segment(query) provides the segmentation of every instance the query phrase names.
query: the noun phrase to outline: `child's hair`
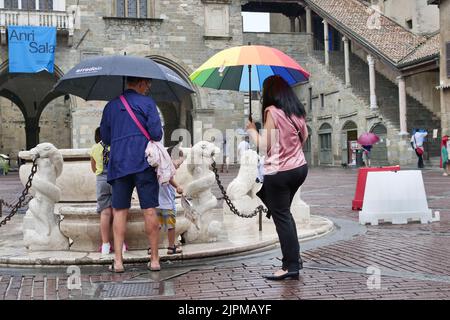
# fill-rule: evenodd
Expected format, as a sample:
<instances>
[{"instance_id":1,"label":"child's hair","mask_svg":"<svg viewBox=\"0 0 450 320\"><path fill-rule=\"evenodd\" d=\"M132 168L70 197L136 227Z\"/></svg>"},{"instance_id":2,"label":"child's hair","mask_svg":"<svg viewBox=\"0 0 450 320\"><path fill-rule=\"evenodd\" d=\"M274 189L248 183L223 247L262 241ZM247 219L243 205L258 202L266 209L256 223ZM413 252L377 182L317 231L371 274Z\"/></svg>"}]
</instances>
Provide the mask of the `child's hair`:
<instances>
[{"instance_id":1,"label":"child's hair","mask_svg":"<svg viewBox=\"0 0 450 320\"><path fill-rule=\"evenodd\" d=\"M95 142L98 143L102 140L101 139L100 127L97 127L95 131Z\"/></svg>"},{"instance_id":2,"label":"child's hair","mask_svg":"<svg viewBox=\"0 0 450 320\"><path fill-rule=\"evenodd\" d=\"M168 147L167 151L173 160L174 159L182 158L184 155L182 150L178 148L174 148L177 146L175 144L174 146ZM178 155L174 155L172 154L174 150L178 150Z\"/></svg>"}]
</instances>

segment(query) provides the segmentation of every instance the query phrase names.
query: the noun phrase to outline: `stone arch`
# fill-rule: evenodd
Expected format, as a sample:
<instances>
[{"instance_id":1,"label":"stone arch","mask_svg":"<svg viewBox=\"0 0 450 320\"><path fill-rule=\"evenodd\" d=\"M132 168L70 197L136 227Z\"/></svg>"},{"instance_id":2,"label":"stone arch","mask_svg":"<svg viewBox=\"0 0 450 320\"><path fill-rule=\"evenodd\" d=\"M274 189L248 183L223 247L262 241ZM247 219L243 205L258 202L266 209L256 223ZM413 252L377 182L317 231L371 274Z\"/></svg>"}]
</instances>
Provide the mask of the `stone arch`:
<instances>
[{"instance_id":1,"label":"stone arch","mask_svg":"<svg viewBox=\"0 0 450 320\"><path fill-rule=\"evenodd\" d=\"M344 124L342 128L342 130L353 130L357 129L357 126L355 122L351 120L347 120Z\"/></svg>"},{"instance_id":2,"label":"stone arch","mask_svg":"<svg viewBox=\"0 0 450 320\"><path fill-rule=\"evenodd\" d=\"M333 160L332 135L332 126L328 123L323 123L320 127L318 132L319 152L319 164L322 164L329 165L333 164Z\"/></svg>"},{"instance_id":3,"label":"stone arch","mask_svg":"<svg viewBox=\"0 0 450 320\"><path fill-rule=\"evenodd\" d=\"M327 124L326 122L322 124L319 129L319 135L322 131L322 133L328 131L332 132L330 131L332 131L332 127L328 122Z\"/></svg>"},{"instance_id":4,"label":"stone arch","mask_svg":"<svg viewBox=\"0 0 450 320\"><path fill-rule=\"evenodd\" d=\"M31 73L9 73L8 67L9 65L9 60L5 60L0 66L0 95L13 101L20 109L25 119L26 143L28 150L39 143L39 138L40 130L39 121L42 114L47 105L62 94L51 92L55 83L63 74L62 70L56 65L54 67L54 72L51 74L47 72ZM68 129L70 135L70 125Z\"/></svg>"},{"instance_id":5,"label":"stone arch","mask_svg":"<svg viewBox=\"0 0 450 320\"><path fill-rule=\"evenodd\" d=\"M181 103L159 103L158 105L165 121L164 135L165 137L164 142L167 146L176 144L176 141L171 141L171 136L173 131L180 128L188 130L192 140L193 134L193 123L192 112L194 109L194 101L191 96L187 96ZM156 62L164 65L175 72L193 88L196 88L191 82L189 78L189 73L186 68L181 65L177 62L169 58L159 55L154 54L147 56Z\"/></svg>"},{"instance_id":6,"label":"stone arch","mask_svg":"<svg viewBox=\"0 0 450 320\"><path fill-rule=\"evenodd\" d=\"M383 123L379 122L380 123L376 123L371 127L370 132L374 133L380 137L380 141L374 145L371 150L371 165L376 166L381 166L389 164L388 158L387 141L387 128Z\"/></svg>"},{"instance_id":7,"label":"stone arch","mask_svg":"<svg viewBox=\"0 0 450 320\"><path fill-rule=\"evenodd\" d=\"M21 111L24 118L25 120L26 116L26 112L25 107L23 103L19 97L13 92L7 89L4 89L0 90L0 96L1 96L13 102L19 109Z\"/></svg>"},{"instance_id":8,"label":"stone arch","mask_svg":"<svg viewBox=\"0 0 450 320\"><path fill-rule=\"evenodd\" d=\"M10 163L13 168L19 163L15 161L20 151L26 148L26 117L24 111L24 107L20 99L18 99L16 95L8 90L0 90L0 153L8 154L10 158Z\"/></svg>"}]
</instances>

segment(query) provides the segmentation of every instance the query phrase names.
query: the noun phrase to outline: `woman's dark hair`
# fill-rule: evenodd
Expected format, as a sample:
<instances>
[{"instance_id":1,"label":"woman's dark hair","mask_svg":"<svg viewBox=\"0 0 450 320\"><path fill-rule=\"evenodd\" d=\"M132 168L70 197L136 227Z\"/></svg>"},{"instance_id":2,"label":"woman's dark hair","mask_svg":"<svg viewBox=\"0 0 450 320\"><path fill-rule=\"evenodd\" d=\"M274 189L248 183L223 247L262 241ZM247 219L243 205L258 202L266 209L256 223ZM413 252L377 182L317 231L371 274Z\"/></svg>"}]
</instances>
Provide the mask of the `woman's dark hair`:
<instances>
[{"instance_id":1,"label":"woman's dark hair","mask_svg":"<svg viewBox=\"0 0 450 320\"><path fill-rule=\"evenodd\" d=\"M95 131L95 142L98 143L102 140L101 139L100 127L97 127Z\"/></svg>"},{"instance_id":2,"label":"woman's dark hair","mask_svg":"<svg viewBox=\"0 0 450 320\"><path fill-rule=\"evenodd\" d=\"M285 79L278 75L274 75L269 77L265 79L263 84L262 105L262 114L264 124L265 122L265 109L270 106L274 106L284 111L287 116L295 115L299 117L306 117L306 112L303 105L299 100L292 88L289 85Z\"/></svg>"}]
</instances>

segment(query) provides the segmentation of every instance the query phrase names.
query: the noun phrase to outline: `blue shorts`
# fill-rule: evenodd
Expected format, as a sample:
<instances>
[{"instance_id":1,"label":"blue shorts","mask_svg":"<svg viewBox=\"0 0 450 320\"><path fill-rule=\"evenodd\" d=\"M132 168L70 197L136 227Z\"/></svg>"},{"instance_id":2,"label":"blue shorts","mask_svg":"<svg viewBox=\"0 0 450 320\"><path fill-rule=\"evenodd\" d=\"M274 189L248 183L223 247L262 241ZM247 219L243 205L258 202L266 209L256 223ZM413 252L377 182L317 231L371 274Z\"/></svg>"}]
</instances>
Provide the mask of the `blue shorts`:
<instances>
[{"instance_id":1,"label":"blue shorts","mask_svg":"<svg viewBox=\"0 0 450 320\"><path fill-rule=\"evenodd\" d=\"M159 206L158 196L159 198L159 185L156 174L155 169L149 167L149 168L141 172L125 176L111 181L112 189L112 207L115 209L126 209L130 208L133 189L136 187L139 199L141 209L155 208Z\"/></svg>"}]
</instances>

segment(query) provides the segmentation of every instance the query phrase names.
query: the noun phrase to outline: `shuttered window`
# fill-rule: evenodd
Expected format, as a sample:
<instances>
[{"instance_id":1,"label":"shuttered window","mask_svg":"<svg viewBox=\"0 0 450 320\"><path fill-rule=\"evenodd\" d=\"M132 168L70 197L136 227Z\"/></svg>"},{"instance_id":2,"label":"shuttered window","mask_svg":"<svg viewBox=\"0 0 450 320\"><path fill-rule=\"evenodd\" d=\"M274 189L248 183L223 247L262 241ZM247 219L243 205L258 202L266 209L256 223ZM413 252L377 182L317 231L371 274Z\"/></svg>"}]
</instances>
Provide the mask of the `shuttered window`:
<instances>
[{"instance_id":1,"label":"shuttered window","mask_svg":"<svg viewBox=\"0 0 450 320\"><path fill-rule=\"evenodd\" d=\"M52 11L53 9L53 0L39 0L39 10L46 11Z\"/></svg>"},{"instance_id":2,"label":"shuttered window","mask_svg":"<svg viewBox=\"0 0 450 320\"><path fill-rule=\"evenodd\" d=\"M36 1L34 0L22 0L22 9L25 10L36 10Z\"/></svg>"},{"instance_id":3,"label":"shuttered window","mask_svg":"<svg viewBox=\"0 0 450 320\"><path fill-rule=\"evenodd\" d=\"M18 9L18 0L5 0L4 3L4 8L7 9Z\"/></svg>"},{"instance_id":4,"label":"shuttered window","mask_svg":"<svg viewBox=\"0 0 450 320\"><path fill-rule=\"evenodd\" d=\"M115 0L116 6L116 16L119 17L142 18L148 18L148 11L149 5L150 7L154 0Z\"/></svg>"}]
</instances>

